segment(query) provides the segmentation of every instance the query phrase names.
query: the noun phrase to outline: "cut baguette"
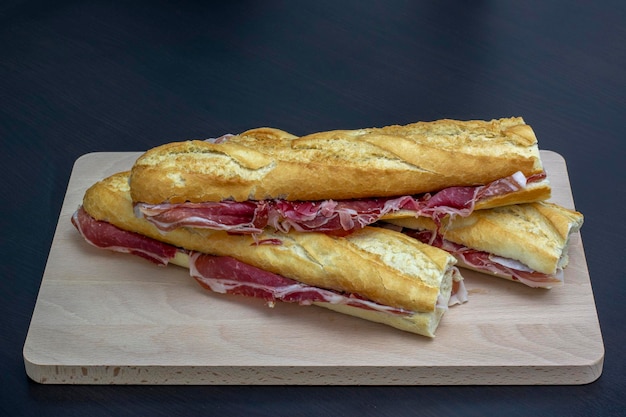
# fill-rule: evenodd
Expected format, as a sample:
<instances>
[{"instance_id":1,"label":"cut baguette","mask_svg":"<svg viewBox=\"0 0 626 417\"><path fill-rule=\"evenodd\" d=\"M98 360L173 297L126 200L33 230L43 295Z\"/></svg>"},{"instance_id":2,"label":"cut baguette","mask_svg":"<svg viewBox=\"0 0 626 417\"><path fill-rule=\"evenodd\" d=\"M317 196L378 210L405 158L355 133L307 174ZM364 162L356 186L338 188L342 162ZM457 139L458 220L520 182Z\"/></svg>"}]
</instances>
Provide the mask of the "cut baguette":
<instances>
[{"instance_id":1,"label":"cut baguette","mask_svg":"<svg viewBox=\"0 0 626 417\"><path fill-rule=\"evenodd\" d=\"M370 310L342 304L335 304L327 302L313 302L314 305L337 312L373 322L383 324L404 331L432 338L434 338L438 327L447 309L444 305L438 305L433 312L414 312L410 315L396 315L374 310ZM190 265L190 260L187 252L179 251L176 256L169 263L189 269ZM445 294L448 292L448 288L443 288L441 293ZM459 279L458 276L452 279ZM464 295L458 298L462 299Z\"/></svg>"},{"instance_id":2,"label":"cut baguette","mask_svg":"<svg viewBox=\"0 0 626 417\"><path fill-rule=\"evenodd\" d=\"M518 261L535 271L546 274L555 274L559 268L563 268L568 262L568 248L570 236L581 228L584 220L582 213L547 202L539 202L526 204L505 206L486 210L475 211L467 217L444 218L439 232L447 240L471 248ZM386 220L394 225L416 230L427 230L434 231L438 228L432 219L420 217Z\"/></svg>"}]
</instances>

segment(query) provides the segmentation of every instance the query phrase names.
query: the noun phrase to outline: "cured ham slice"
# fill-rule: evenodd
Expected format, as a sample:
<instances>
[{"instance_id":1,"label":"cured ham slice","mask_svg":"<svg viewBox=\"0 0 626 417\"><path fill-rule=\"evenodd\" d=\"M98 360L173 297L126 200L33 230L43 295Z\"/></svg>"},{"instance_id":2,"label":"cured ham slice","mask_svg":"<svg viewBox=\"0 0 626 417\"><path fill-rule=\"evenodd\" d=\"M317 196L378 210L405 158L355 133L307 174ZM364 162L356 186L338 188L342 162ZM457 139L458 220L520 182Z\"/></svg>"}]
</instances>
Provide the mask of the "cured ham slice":
<instances>
[{"instance_id":1,"label":"cured ham slice","mask_svg":"<svg viewBox=\"0 0 626 417\"><path fill-rule=\"evenodd\" d=\"M137 233L122 230L107 222L97 220L92 217L81 207L73 215L71 219L72 223L87 242L96 247L124 253L128 253L139 256L152 262L160 266L166 266L171 258L175 257L178 249L173 246L147 237Z\"/></svg>"},{"instance_id":2,"label":"cured ham slice","mask_svg":"<svg viewBox=\"0 0 626 417\"><path fill-rule=\"evenodd\" d=\"M229 201L215 202L149 205L142 203L135 204L135 214L139 217L144 217L162 231L170 231L180 227L190 227L223 230L233 233L251 234L260 233L267 225L286 233L292 229L298 231L313 231L339 235L343 235L372 223L387 213L398 210L413 202L410 196L393 199L374 199L341 201L337 202L330 200L319 202L294 202L283 200L271 200L239 202Z\"/></svg>"},{"instance_id":3,"label":"cured ham slice","mask_svg":"<svg viewBox=\"0 0 626 417\"><path fill-rule=\"evenodd\" d=\"M233 233L252 234L259 233L268 226L285 233L293 229L302 232L318 232L341 236L362 228L379 220L385 215L402 210L411 212L418 216L430 217L437 220L447 215L467 216L473 211L476 203L484 199L502 195L524 189L528 182L542 180L545 176L538 176L528 179L518 172L510 176L482 186L450 187L433 194L428 193L420 196L404 196L392 198L377 198L334 201L330 200L309 202L278 200L247 201L243 202L230 201L174 204L166 203L154 205L143 203L134 204L135 214L148 220L161 230L166 232L181 227L207 228L217 230L223 230Z\"/></svg>"}]
</instances>

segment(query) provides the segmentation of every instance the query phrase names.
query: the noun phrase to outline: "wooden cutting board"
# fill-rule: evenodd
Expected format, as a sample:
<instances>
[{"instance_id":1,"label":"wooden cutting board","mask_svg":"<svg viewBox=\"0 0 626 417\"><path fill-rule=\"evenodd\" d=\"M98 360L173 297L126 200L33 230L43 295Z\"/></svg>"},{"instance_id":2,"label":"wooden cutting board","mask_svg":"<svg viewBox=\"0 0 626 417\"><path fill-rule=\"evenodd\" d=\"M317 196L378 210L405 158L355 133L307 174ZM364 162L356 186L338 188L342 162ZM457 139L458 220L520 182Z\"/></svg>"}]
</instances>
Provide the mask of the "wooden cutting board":
<instances>
[{"instance_id":1,"label":"wooden cutting board","mask_svg":"<svg viewBox=\"0 0 626 417\"><path fill-rule=\"evenodd\" d=\"M602 372L604 348L580 234L573 236L570 264L565 273L565 286L548 290L539 290L477 273L464 271L470 302L449 309L433 340L319 308L282 304L270 309L261 301L238 296L214 294L201 288L181 267L160 268L137 257L100 250L86 244L70 223L70 216L79 205L87 187L109 174L129 169L139 153L91 153L78 159L73 169L23 351L26 373L36 382L52 384L252 384L353 385L585 384L596 380ZM540 152L553 187L553 200L567 207L574 208L565 161L556 152Z\"/></svg>"}]
</instances>

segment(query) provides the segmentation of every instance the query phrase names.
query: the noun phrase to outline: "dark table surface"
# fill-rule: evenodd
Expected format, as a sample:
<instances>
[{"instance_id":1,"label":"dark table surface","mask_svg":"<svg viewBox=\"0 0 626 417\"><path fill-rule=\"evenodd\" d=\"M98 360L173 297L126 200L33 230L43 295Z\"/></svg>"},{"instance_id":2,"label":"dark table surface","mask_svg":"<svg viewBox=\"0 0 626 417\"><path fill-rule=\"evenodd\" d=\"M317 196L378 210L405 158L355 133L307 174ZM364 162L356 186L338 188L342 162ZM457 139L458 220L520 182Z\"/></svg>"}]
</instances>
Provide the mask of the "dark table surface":
<instances>
[{"instance_id":1,"label":"dark table surface","mask_svg":"<svg viewBox=\"0 0 626 417\"><path fill-rule=\"evenodd\" d=\"M438 416L471 415L525 416L530 415L626 415L624 306L626 282L621 262L625 255L624 194L626 74L626 2L617 1L593 2L495 1L456 2L374 1L155 1L151 2L73 1L11 1L0 4L0 126L2 173L0 320L2 333L0 415L116 415L427 415ZM534 128L542 147L562 154L567 160L576 207L587 216L582 235L606 350L603 374L596 382L581 386L334 387L175 386L42 386L29 380L24 370L22 350L73 161L82 154L95 151L137 151L170 141L214 136L261 126L276 126L296 134L339 128L356 128L444 118L487 119L521 115Z\"/></svg>"}]
</instances>

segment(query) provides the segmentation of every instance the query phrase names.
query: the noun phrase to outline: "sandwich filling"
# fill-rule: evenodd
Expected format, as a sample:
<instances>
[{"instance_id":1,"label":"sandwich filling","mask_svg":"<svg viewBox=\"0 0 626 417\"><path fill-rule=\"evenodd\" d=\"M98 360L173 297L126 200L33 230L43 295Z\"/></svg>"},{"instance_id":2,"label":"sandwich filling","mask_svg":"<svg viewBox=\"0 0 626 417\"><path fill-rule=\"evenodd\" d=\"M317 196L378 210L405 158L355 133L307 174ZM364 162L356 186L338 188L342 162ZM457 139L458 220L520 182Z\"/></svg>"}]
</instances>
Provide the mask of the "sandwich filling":
<instances>
[{"instance_id":1,"label":"sandwich filling","mask_svg":"<svg viewBox=\"0 0 626 417\"><path fill-rule=\"evenodd\" d=\"M175 204L167 203L157 204L135 203L134 208L136 217L144 218L155 225L159 230L166 232L182 227L206 228L240 234L257 234L268 226L285 233L291 230L302 232L318 232L338 236L344 236L373 223L388 215L400 212L408 216L419 216L432 218L437 223L445 216L467 216L472 213L476 204L487 199L523 190L530 184L544 181L547 176L543 173L526 178L520 171L509 176L481 186L450 187L434 193L428 193L418 196L405 196L390 198L379 198L344 200L306 201L290 201L278 199L240 202L228 200L218 202L186 203Z\"/></svg>"}]
</instances>

